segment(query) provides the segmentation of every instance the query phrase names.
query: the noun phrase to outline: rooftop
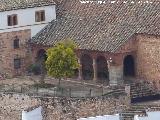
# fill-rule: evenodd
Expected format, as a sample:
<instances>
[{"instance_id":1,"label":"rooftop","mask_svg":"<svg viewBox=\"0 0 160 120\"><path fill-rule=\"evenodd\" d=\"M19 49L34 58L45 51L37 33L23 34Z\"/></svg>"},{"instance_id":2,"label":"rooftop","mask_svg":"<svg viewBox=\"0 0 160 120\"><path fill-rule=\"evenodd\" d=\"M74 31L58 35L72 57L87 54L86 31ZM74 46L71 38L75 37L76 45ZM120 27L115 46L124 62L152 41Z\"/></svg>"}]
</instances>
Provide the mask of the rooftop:
<instances>
[{"instance_id":1,"label":"rooftop","mask_svg":"<svg viewBox=\"0 0 160 120\"><path fill-rule=\"evenodd\" d=\"M122 45L129 40L130 37L136 33L143 33L156 35L160 35L160 2L151 0L147 3L140 3L135 1L134 3L130 2L125 3L124 0L115 0L115 3L107 2L107 0L105 4L100 4L97 2L84 3L78 0L65 0L57 6L57 19L50 23L35 36L32 38L32 42L36 44L50 45L54 45L58 41L69 38L74 39L80 49L85 49L103 51L114 52Z\"/></svg>"},{"instance_id":2,"label":"rooftop","mask_svg":"<svg viewBox=\"0 0 160 120\"><path fill-rule=\"evenodd\" d=\"M30 8L37 7L46 6L55 4L54 0L0 0L0 12L7 11L15 10L20 9Z\"/></svg>"}]
</instances>

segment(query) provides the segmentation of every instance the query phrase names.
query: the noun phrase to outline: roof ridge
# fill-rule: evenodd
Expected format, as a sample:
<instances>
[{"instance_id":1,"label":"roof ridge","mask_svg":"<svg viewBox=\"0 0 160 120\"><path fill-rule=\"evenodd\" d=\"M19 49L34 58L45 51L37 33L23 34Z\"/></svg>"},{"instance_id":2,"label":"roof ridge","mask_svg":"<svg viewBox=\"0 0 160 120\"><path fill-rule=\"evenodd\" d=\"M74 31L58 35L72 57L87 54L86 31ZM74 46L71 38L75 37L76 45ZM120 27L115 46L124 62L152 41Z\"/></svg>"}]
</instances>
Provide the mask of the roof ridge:
<instances>
[{"instance_id":1,"label":"roof ridge","mask_svg":"<svg viewBox=\"0 0 160 120\"><path fill-rule=\"evenodd\" d=\"M47 6L51 5L56 4L54 0L0 0L0 12L7 11L15 10L19 9L30 8L34 7Z\"/></svg>"}]
</instances>

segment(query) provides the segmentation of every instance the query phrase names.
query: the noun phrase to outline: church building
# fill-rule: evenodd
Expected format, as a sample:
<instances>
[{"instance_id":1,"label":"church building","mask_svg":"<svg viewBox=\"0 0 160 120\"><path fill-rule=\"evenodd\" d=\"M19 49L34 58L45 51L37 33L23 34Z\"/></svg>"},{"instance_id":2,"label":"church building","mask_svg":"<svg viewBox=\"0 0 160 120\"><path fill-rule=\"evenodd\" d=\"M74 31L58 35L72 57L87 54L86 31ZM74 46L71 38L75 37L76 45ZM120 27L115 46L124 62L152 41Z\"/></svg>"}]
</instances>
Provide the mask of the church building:
<instances>
[{"instance_id":1,"label":"church building","mask_svg":"<svg viewBox=\"0 0 160 120\"><path fill-rule=\"evenodd\" d=\"M101 1L79 0L62 0L57 4L56 15L56 20L53 20L37 34L31 39L33 54L35 58L40 54L44 54L46 50L50 47L54 45L61 40L70 39L74 40L78 47L76 50L77 57L79 62L81 66L78 71L77 79L90 80L104 82L115 85L129 82L131 80L143 80L154 81L159 84L160 80L160 14L160 2L152 0L147 2L143 0L131 0L127 1L123 0L105 0Z\"/></svg>"},{"instance_id":2,"label":"church building","mask_svg":"<svg viewBox=\"0 0 160 120\"><path fill-rule=\"evenodd\" d=\"M156 83L160 83L160 11L160 2L155 0L100 0L1 0L0 5L0 72L3 73L11 74L12 76L25 74L27 66L35 62L38 57L45 54L46 50L54 45L61 40L70 39L74 40L77 45L76 53L80 67L77 75L77 79L82 80L92 80L96 82L105 82L111 85L123 84L132 81L137 81L142 80L153 81Z\"/></svg>"}]
</instances>

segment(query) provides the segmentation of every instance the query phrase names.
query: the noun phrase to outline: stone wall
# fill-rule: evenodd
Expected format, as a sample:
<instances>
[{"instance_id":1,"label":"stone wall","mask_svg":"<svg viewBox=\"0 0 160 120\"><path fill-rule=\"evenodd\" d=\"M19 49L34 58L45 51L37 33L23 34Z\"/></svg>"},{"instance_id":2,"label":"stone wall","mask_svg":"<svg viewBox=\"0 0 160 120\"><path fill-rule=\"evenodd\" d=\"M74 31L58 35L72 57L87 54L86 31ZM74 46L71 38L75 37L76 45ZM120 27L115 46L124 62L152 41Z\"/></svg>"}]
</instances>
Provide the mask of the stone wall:
<instances>
[{"instance_id":1,"label":"stone wall","mask_svg":"<svg viewBox=\"0 0 160 120\"><path fill-rule=\"evenodd\" d=\"M12 76L13 75L20 74L24 72L25 70L25 65L27 64L26 57L28 58L27 55L27 48L26 43L30 38L31 34L30 30L20 30L22 31L18 31L2 33L0 35L0 66L1 70L0 72L7 73ZM15 58L19 58L21 59L21 63L22 65L21 69L17 70L14 69L14 60ZM15 49L14 48L13 42L17 37L20 41L20 47Z\"/></svg>"},{"instance_id":2,"label":"stone wall","mask_svg":"<svg viewBox=\"0 0 160 120\"><path fill-rule=\"evenodd\" d=\"M151 81L149 82L155 81L157 86L160 88L160 58L159 60L160 54L160 36L149 35L145 34L134 34L128 41L127 43L122 46L117 50L117 53L122 53L123 55L122 59L119 59L120 62L121 60L121 65L123 65L123 61L126 55L132 55L134 59L135 63L135 66L136 78ZM118 60L117 58L116 60Z\"/></svg>"},{"instance_id":3,"label":"stone wall","mask_svg":"<svg viewBox=\"0 0 160 120\"><path fill-rule=\"evenodd\" d=\"M138 77L149 80L154 80L158 82L160 81L160 37L153 36L149 35L139 35L137 36L138 42L138 47L137 52L136 63L137 67L136 65L137 71L136 69Z\"/></svg>"},{"instance_id":4,"label":"stone wall","mask_svg":"<svg viewBox=\"0 0 160 120\"><path fill-rule=\"evenodd\" d=\"M129 101L127 97L122 96L116 99L114 98L89 98L85 99L69 98L55 98L49 97L51 98L43 97L30 97L26 95L18 94L1 94L0 101L0 119L3 120L20 120L21 118L21 114L22 110L28 110L28 108L34 108L34 106L37 106L42 105L43 109L43 112L44 120L75 120L82 117L86 117L93 116L111 114L115 113L119 111L122 111L122 109L126 109L126 106L129 106Z\"/></svg>"},{"instance_id":5,"label":"stone wall","mask_svg":"<svg viewBox=\"0 0 160 120\"><path fill-rule=\"evenodd\" d=\"M0 94L0 120L21 120L21 112L29 107L35 106L40 104L40 100L39 102L38 99L33 99L28 96L24 95L20 95L16 94L15 95L11 94Z\"/></svg>"}]
</instances>

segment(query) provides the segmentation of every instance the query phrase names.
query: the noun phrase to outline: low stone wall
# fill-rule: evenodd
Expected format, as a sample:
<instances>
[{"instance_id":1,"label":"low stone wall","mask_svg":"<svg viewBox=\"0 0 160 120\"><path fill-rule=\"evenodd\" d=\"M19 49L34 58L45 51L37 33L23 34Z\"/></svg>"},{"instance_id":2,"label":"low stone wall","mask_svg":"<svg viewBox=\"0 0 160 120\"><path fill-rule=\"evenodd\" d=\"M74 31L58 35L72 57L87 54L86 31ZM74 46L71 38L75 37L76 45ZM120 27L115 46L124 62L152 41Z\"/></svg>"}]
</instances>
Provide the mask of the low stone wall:
<instances>
[{"instance_id":1,"label":"low stone wall","mask_svg":"<svg viewBox=\"0 0 160 120\"><path fill-rule=\"evenodd\" d=\"M125 110L128 105L129 107L129 101L127 97L122 96L116 99L114 98L89 98L85 99L81 98L82 99L72 98L67 98L47 97L41 97L31 96L20 94L0 94L0 120L21 120L21 112L24 110L30 110L27 108L33 108L33 107L41 105L43 108L43 112L44 120L75 120L79 118L84 117L94 116L101 115L110 114L122 111L124 108Z\"/></svg>"}]
</instances>

